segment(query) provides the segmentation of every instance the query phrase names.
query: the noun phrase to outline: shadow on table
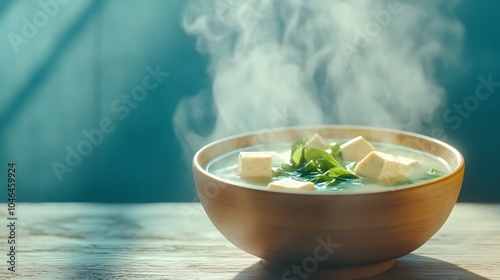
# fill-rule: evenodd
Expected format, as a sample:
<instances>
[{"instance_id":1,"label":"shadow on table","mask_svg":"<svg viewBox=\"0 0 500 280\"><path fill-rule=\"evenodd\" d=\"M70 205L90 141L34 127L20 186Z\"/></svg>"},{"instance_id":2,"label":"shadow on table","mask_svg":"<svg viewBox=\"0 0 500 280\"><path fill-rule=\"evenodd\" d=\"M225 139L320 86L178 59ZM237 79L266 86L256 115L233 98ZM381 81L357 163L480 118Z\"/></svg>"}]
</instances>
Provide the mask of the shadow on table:
<instances>
[{"instance_id":1,"label":"shadow on table","mask_svg":"<svg viewBox=\"0 0 500 280\"><path fill-rule=\"evenodd\" d=\"M389 270L377 276L365 279L375 280L390 279L429 279L452 280L473 280L488 279L450 263L438 259L412 254L410 254L397 260L396 264ZM287 278L282 278L282 275L271 274L260 261L246 268L233 278L233 280L264 279L274 280L275 279L301 279L298 275L291 275Z\"/></svg>"}]
</instances>

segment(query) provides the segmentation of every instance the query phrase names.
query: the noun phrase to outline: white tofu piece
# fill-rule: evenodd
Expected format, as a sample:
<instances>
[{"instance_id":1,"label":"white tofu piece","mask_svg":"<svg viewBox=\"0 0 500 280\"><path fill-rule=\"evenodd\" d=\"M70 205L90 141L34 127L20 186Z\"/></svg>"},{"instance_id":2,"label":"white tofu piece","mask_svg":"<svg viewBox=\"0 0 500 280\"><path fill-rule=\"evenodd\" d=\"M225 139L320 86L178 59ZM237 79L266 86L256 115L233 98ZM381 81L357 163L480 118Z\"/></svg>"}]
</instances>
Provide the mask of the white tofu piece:
<instances>
[{"instance_id":1,"label":"white tofu piece","mask_svg":"<svg viewBox=\"0 0 500 280\"><path fill-rule=\"evenodd\" d=\"M401 183L407 180L406 170L406 166L402 163L393 155L377 151L372 151L363 159L356 165L354 172L362 176L376 181L382 184L390 185L394 184Z\"/></svg>"},{"instance_id":2,"label":"white tofu piece","mask_svg":"<svg viewBox=\"0 0 500 280\"><path fill-rule=\"evenodd\" d=\"M245 178L253 179L270 180L272 176L272 155L267 152L240 152L238 158L237 172L240 177Z\"/></svg>"},{"instance_id":3,"label":"white tofu piece","mask_svg":"<svg viewBox=\"0 0 500 280\"><path fill-rule=\"evenodd\" d=\"M407 167L415 167L421 164L422 163L418 160L407 157L401 156L397 156L398 161L405 165Z\"/></svg>"},{"instance_id":4,"label":"white tofu piece","mask_svg":"<svg viewBox=\"0 0 500 280\"><path fill-rule=\"evenodd\" d=\"M310 182L297 181L290 178L287 178L272 182L268 183L267 189L272 190L315 190L314 183Z\"/></svg>"},{"instance_id":5,"label":"white tofu piece","mask_svg":"<svg viewBox=\"0 0 500 280\"><path fill-rule=\"evenodd\" d=\"M340 147L341 155L344 160L351 161L359 161L366 157L370 152L376 149L365 139L361 136L358 136L341 145Z\"/></svg>"},{"instance_id":6,"label":"white tofu piece","mask_svg":"<svg viewBox=\"0 0 500 280\"><path fill-rule=\"evenodd\" d=\"M327 146L327 144L323 137L322 137L317 133L315 133L305 144L305 146L310 147L318 148L321 149L325 149Z\"/></svg>"}]
</instances>

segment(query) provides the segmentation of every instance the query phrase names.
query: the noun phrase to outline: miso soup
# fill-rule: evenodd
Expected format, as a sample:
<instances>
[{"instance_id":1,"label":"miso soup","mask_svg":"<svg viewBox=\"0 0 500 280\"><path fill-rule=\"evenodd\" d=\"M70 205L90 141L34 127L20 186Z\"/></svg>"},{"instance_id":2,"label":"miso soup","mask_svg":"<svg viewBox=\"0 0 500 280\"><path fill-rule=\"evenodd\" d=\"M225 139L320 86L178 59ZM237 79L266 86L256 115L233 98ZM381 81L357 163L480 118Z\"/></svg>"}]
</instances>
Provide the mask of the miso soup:
<instances>
[{"instance_id":1,"label":"miso soup","mask_svg":"<svg viewBox=\"0 0 500 280\"><path fill-rule=\"evenodd\" d=\"M351 178L348 175L334 182L314 182L316 191L321 192L373 192L397 189L399 187L434 179L450 172L451 168L447 162L440 158L425 152L397 145L377 142L370 142L377 151L383 152L398 157L404 157L417 160L419 164L410 168L407 173L407 180L399 184L393 185L385 185L373 180L358 176L353 171L355 166L358 162L343 160L341 157L339 160L344 168L356 175ZM265 189L270 181L250 180L239 176L237 170L239 153L251 151L254 152L269 152L272 156L272 161L273 175L271 181L277 181L291 175L293 179L306 181L311 178L295 172L288 173L277 171L282 170L283 165L287 166L291 160L291 149L292 143L271 143L252 146L229 152L214 159L208 163L206 168L208 172L223 179L228 180L237 185L249 187L260 187ZM348 139L336 139L327 141L330 143L345 143Z\"/></svg>"}]
</instances>

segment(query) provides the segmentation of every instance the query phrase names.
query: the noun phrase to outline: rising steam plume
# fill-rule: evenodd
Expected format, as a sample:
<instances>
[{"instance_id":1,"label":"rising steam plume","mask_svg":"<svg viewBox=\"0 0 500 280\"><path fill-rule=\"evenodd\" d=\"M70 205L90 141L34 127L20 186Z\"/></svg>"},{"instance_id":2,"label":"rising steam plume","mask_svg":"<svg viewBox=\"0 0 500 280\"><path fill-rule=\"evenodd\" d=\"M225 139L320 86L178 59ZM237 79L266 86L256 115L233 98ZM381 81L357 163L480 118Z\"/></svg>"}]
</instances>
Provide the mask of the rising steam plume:
<instances>
[{"instance_id":1,"label":"rising steam plume","mask_svg":"<svg viewBox=\"0 0 500 280\"><path fill-rule=\"evenodd\" d=\"M197 37L197 50L209 56L210 60L208 71L212 78L212 88L202 90L197 96L184 98L178 106L173 119L176 134L189 155L207 142L232 134L279 126L318 124L349 124L378 126L417 131L433 125L433 114L445 101L445 91L434 79L436 64L451 67L456 60L463 33L463 27L455 18L452 12L457 3L453 1L390 1L282 0L194 0L187 3L184 13L183 26L187 33ZM215 123L209 133L201 133L199 128L206 125L206 116L215 115Z\"/></svg>"}]
</instances>

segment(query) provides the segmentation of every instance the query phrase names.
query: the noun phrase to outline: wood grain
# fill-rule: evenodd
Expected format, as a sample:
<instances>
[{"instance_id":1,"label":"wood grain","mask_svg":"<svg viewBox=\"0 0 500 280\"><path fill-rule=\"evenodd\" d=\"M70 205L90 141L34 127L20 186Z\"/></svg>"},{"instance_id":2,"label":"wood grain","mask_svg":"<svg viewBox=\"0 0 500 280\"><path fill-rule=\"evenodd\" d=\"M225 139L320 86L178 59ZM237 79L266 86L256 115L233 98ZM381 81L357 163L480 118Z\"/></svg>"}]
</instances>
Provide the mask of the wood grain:
<instances>
[{"instance_id":1,"label":"wood grain","mask_svg":"<svg viewBox=\"0 0 500 280\"><path fill-rule=\"evenodd\" d=\"M0 279L213 279L281 279L281 275L270 274L261 264L258 258L243 252L231 244L213 227L200 205L195 203L138 204L127 205L58 203L60 204L17 204L16 262L16 274L7 271L7 235L6 204L1 205L0 218L3 224L0 231ZM500 205L458 204L441 230L426 244L409 255L399 259L393 268L387 272L371 279L500 279Z\"/></svg>"}]
</instances>

